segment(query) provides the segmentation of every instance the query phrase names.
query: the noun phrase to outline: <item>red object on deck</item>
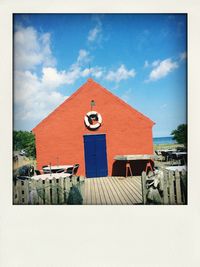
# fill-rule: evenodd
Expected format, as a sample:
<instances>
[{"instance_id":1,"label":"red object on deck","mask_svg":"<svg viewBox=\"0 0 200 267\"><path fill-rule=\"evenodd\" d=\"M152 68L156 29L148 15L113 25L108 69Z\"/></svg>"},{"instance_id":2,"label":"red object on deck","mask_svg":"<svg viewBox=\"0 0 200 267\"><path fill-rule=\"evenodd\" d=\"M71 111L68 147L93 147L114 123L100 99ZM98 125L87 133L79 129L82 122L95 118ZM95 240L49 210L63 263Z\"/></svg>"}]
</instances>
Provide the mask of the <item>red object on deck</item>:
<instances>
[{"instance_id":1,"label":"red object on deck","mask_svg":"<svg viewBox=\"0 0 200 267\"><path fill-rule=\"evenodd\" d=\"M153 169L152 166L150 162L147 162L145 171L147 174L148 169L150 169L153 173Z\"/></svg>"},{"instance_id":2,"label":"red object on deck","mask_svg":"<svg viewBox=\"0 0 200 267\"><path fill-rule=\"evenodd\" d=\"M134 176L133 175L130 163L128 162L126 162L126 178L130 172L130 176Z\"/></svg>"},{"instance_id":3,"label":"red object on deck","mask_svg":"<svg viewBox=\"0 0 200 267\"><path fill-rule=\"evenodd\" d=\"M108 168L108 175L113 175L113 170L114 156L119 155L144 154L153 154L153 147L152 128L154 122L136 110L91 79L91 78L70 97L66 100L57 108L43 120L32 130L34 132L36 140L36 146L37 168L39 169L50 162L53 166L58 164L62 165L80 163L78 175L85 175L85 169L84 146L83 135L90 134L100 134L102 133L106 135L107 158ZM95 100L95 106L92 108L101 115L102 119L101 126L96 129L91 130L85 125L84 118L87 113L91 111L91 100Z\"/></svg>"}]
</instances>

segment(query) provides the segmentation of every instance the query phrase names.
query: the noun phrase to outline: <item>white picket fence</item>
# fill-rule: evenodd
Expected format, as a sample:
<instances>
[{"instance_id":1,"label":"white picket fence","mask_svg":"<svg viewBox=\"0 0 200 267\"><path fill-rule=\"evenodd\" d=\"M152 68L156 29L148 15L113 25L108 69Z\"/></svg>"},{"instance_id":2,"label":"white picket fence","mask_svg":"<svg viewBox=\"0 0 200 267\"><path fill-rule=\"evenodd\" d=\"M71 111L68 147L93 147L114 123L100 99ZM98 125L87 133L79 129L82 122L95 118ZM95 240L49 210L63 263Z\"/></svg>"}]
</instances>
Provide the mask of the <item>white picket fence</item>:
<instances>
[{"instance_id":1,"label":"white picket fence","mask_svg":"<svg viewBox=\"0 0 200 267\"><path fill-rule=\"evenodd\" d=\"M41 205L46 204L44 205L53 204L66 204L68 195L69 195L70 189L73 185L78 185L78 184L83 182L83 179L79 182L77 182L77 177L75 176L70 180L69 178L65 178L61 177L57 179L56 178L50 179L40 180L42 179L36 180L31 179L23 180L17 180L13 187L13 203L16 204L24 204L22 205L31 204L37 204Z\"/></svg>"}]
</instances>

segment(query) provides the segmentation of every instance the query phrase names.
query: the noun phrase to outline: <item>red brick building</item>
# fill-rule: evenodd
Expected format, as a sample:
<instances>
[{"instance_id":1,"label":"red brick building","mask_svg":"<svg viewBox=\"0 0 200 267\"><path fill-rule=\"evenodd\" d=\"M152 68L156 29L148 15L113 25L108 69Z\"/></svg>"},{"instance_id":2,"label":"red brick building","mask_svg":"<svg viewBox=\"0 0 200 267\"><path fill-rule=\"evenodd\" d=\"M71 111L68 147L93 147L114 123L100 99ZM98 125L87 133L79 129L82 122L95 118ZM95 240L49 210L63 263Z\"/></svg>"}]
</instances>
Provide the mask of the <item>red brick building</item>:
<instances>
[{"instance_id":1,"label":"red brick building","mask_svg":"<svg viewBox=\"0 0 200 267\"><path fill-rule=\"evenodd\" d=\"M80 163L78 174L83 175L87 174L87 177L95 177L107 175L115 175L122 174L122 169L124 163L118 164L114 163L114 156L119 155L144 154L153 154L153 147L152 128L154 122L130 106L97 83L90 78L88 81L36 126L33 130L36 140L36 145L37 167L39 170L44 165L50 164L54 165L58 164L62 165ZM140 165L139 169L134 166L134 172L144 167ZM89 113L92 110L98 113Z\"/></svg>"}]
</instances>

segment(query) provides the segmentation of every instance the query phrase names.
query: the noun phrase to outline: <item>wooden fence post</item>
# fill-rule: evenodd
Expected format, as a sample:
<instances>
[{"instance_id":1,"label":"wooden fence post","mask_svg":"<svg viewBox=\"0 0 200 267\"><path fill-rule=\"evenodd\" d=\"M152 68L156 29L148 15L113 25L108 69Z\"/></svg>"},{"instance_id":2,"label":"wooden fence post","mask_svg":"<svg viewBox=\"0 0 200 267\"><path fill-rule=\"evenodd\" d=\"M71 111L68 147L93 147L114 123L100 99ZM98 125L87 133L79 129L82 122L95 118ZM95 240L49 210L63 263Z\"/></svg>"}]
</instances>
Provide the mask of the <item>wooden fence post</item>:
<instances>
[{"instance_id":1,"label":"wooden fence post","mask_svg":"<svg viewBox=\"0 0 200 267\"><path fill-rule=\"evenodd\" d=\"M50 191L50 184L49 179L46 179L45 182L45 204L51 204Z\"/></svg>"},{"instance_id":2,"label":"wooden fence post","mask_svg":"<svg viewBox=\"0 0 200 267\"><path fill-rule=\"evenodd\" d=\"M60 177L59 180L59 192L58 190L59 196L59 204L63 204L64 202L64 182L62 177Z\"/></svg>"},{"instance_id":3,"label":"wooden fence post","mask_svg":"<svg viewBox=\"0 0 200 267\"><path fill-rule=\"evenodd\" d=\"M25 180L24 183L23 189L24 193L24 204L28 204L29 200L29 180Z\"/></svg>"},{"instance_id":4,"label":"wooden fence post","mask_svg":"<svg viewBox=\"0 0 200 267\"><path fill-rule=\"evenodd\" d=\"M174 181L174 177L173 172L169 171L169 190L170 200L170 204L175 204L175 196Z\"/></svg>"},{"instance_id":5,"label":"wooden fence post","mask_svg":"<svg viewBox=\"0 0 200 267\"><path fill-rule=\"evenodd\" d=\"M17 180L16 183L16 187L18 198L18 204L22 204L22 199L21 184L21 180Z\"/></svg>"},{"instance_id":6,"label":"wooden fence post","mask_svg":"<svg viewBox=\"0 0 200 267\"><path fill-rule=\"evenodd\" d=\"M72 177L72 185L76 185L77 183L77 178L74 174Z\"/></svg>"},{"instance_id":7,"label":"wooden fence post","mask_svg":"<svg viewBox=\"0 0 200 267\"><path fill-rule=\"evenodd\" d=\"M141 180L142 184L141 182L142 186L142 190L143 200L143 204L146 204L147 200L147 194L146 179L146 172L143 171L142 174L141 178L142 182Z\"/></svg>"},{"instance_id":8,"label":"wooden fence post","mask_svg":"<svg viewBox=\"0 0 200 267\"><path fill-rule=\"evenodd\" d=\"M188 187L187 184L187 173L184 169L181 173L181 177L182 189L183 200L184 204L187 204L187 194L188 196L187 187Z\"/></svg>"},{"instance_id":9,"label":"wooden fence post","mask_svg":"<svg viewBox=\"0 0 200 267\"><path fill-rule=\"evenodd\" d=\"M20 204L20 196L19 198L20 194L20 182L21 181L17 180L15 185L14 186L14 193L16 197L14 199L14 204Z\"/></svg>"},{"instance_id":10,"label":"wooden fence post","mask_svg":"<svg viewBox=\"0 0 200 267\"><path fill-rule=\"evenodd\" d=\"M13 204L18 204L18 195L16 182L15 185L13 181Z\"/></svg>"},{"instance_id":11,"label":"wooden fence post","mask_svg":"<svg viewBox=\"0 0 200 267\"><path fill-rule=\"evenodd\" d=\"M58 202L57 187L57 182L56 178L53 178L52 181L52 204L57 204Z\"/></svg>"},{"instance_id":12,"label":"wooden fence post","mask_svg":"<svg viewBox=\"0 0 200 267\"><path fill-rule=\"evenodd\" d=\"M38 198L40 206L42 204L44 204L44 200L45 196L44 191L43 180L41 179L40 178L37 182L37 186Z\"/></svg>"},{"instance_id":13,"label":"wooden fence post","mask_svg":"<svg viewBox=\"0 0 200 267\"><path fill-rule=\"evenodd\" d=\"M64 181L64 185L65 195L65 204L67 204L67 200L71 186L71 184L70 179L66 177Z\"/></svg>"},{"instance_id":14,"label":"wooden fence post","mask_svg":"<svg viewBox=\"0 0 200 267\"><path fill-rule=\"evenodd\" d=\"M77 177L74 176L71 182L69 178L65 178L59 177L59 179L54 178L50 180L49 179L43 180L42 179L36 180L17 180L15 185L14 183L13 186L13 204L66 204L68 195L73 182L73 185L77 185Z\"/></svg>"},{"instance_id":15,"label":"wooden fence post","mask_svg":"<svg viewBox=\"0 0 200 267\"><path fill-rule=\"evenodd\" d=\"M181 193L180 177L180 174L178 170L175 171L175 176L176 190L176 194L177 204L182 204Z\"/></svg>"},{"instance_id":16,"label":"wooden fence post","mask_svg":"<svg viewBox=\"0 0 200 267\"><path fill-rule=\"evenodd\" d=\"M80 184L79 189L80 189L80 193L81 193L83 200L85 197L85 180L83 176L80 176L80 182L79 182Z\"/></svg>"},{"instance_id":17,"label":"wooden fence post","mask_svg":"<svg viewBox=\"0 0 200 267\"><path fill-rule=\"evenodd\" d=\"M168 188L168 173L165 169L163 172L164 176L163 174L163 203L165 204L169 204Z\"/></svg>"},{"instance_id":18,"label":"wooden fence post","mask_svg":"<svg viewBox=\"0 0 200 267\"><path fill-rule=\"evenodd\" d=\"M39 203L37 189L37 181L33 180L31 180L30 187L30 194L29 192L30 202L32 204L37 204Z\"/></svg>"}]
</instances>

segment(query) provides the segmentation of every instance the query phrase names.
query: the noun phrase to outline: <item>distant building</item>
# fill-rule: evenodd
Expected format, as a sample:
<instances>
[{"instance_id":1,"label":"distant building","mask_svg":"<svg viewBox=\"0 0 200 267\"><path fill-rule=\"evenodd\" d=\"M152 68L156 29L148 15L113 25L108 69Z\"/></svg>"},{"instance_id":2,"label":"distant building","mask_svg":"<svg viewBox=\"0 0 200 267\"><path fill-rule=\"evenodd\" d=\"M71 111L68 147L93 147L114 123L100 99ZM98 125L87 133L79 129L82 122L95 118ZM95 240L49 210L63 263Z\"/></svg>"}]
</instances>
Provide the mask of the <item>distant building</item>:
<instances>
[{"instance_id":1,"label":"distant building","mask_svg":"<svg viewBox=\"0 0 200 267\"><path fill-rule=\"evenodd\" d=\"M94 81L90 78L87 82L43 120L33 129L36 139L36 146L37 168L41 169L43 165L56 164L62 165L79 163L80 167L78 173L80 175L85 175L88 177L97 177L111 175L123 175L125 171L124 166L124 162L115 163L114 156L119 155L144 154L153 154L153 147L152 128L154 122L136 110ZM139 174L144 167L144 162L136 162L132 167L134 174Z\"/></svg>"}]
</instances>

